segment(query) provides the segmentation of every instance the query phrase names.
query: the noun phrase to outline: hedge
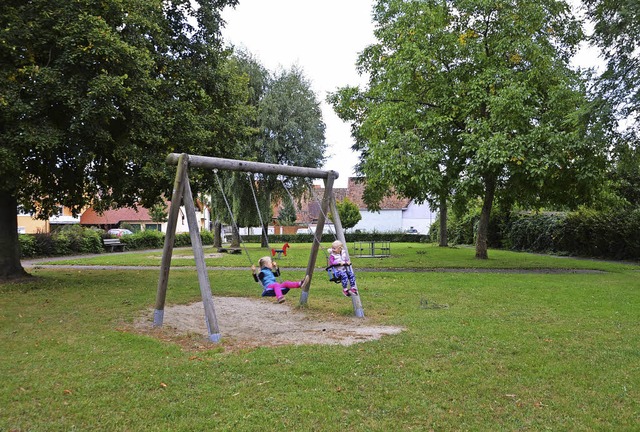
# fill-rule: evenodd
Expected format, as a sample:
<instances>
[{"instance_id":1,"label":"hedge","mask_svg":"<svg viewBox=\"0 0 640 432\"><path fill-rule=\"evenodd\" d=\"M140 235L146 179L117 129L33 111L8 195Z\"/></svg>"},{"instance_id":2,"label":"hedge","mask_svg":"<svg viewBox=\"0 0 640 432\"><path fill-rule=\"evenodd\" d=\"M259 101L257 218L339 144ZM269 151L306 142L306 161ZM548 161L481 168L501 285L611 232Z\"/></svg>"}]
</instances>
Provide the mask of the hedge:
<instances>
[{"instance_id":1,"label":"hedge","mask_svg":"<svg viewBox=\"0 0 640 432\"><path fill-rule=\"evenodd\" d=\"M522 251L622 260L640 260L640 209L599 211L584 209L579 211L567 213L543 213L537 214L517 213L492 215L488 234L490 247ZM460 219L451 219L448 224L449 241L453 244L474 244L477 230L476 216L472 214ZM436 240L439 226L437 221L431 228Z\"/></svg>"},{"instance_id":2,"label":"hedge","mask_svg":"<svg viewBox=\"0 0 640 432\"><path fill-rule=\"evenodd\" d=\"M52 233L42 234L19 234L19 240L21 252L21 258L26 258L69 255L74 254L99 253L104 252L102 239L109 237L101 230L81 227L77 225L73 225ZM120 238L127 248L132 250L139 249L158 249L163 248L165 235L158 231L148 230L134 233ZM178 233L174 245L178 247L191 245L190 235L186 233ZM213 233L204 230L201 234L202 243L206 245L213 245Z\"/></svg>"}]
</instances>

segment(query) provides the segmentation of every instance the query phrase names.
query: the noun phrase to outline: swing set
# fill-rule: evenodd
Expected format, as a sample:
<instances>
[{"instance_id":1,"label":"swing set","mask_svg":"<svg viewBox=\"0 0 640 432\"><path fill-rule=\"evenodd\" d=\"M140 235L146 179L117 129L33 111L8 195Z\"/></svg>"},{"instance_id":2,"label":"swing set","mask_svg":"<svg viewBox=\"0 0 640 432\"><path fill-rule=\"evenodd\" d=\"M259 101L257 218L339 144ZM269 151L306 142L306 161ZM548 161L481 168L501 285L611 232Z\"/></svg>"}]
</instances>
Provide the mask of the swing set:
<instances>
[{"instance_id":1,"label":"swing set","mask_svg":"<svg viewBox=\"0 0 640 432\"><path fill-rule=\"evenodd\" d=\"M270 174L323 179L325 188L306 272L310 279L300 294L300 306L306 306L314 270L323 233L326 216L331 211L336 232L336 237L347 247L333 192L333 182L340 175L336 172L304 167L290 166L193 155L172 153L167 158L167 163L177 166L168 218L154 312L153 327L162 327L170 267L175 238L175 233L179 211L182 203L185 207L200 289L204 307L204 313L210 341L219 342L221 337L214 306L213 298L195 211L195 207L188 174L190 167L217 170ZM359 295L351 296L355 317L364 318L364 312Z\"/></svg>"}]
</instances>

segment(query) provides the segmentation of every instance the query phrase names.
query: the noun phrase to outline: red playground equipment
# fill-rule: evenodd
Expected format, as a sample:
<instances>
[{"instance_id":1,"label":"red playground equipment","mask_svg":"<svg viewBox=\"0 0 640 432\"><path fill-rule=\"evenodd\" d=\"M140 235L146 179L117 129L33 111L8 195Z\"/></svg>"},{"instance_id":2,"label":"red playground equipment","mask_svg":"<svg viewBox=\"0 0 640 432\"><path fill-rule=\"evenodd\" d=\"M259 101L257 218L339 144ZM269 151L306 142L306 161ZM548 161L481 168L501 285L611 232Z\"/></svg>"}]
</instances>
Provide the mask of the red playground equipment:
<instances>
[{"instance_id":1,"label":"red playground equipment","mask_svg":"<svg viewBox=\"0 0 640 432\"><path fill-rule=\"evenodd\" d=\"M286 256L287 254L287 249L291 246L287 243L285 243L282 247L281 249L272 249L271 251L272 257L275 257L276 253L278 255L278 259L281 258L282 255Z\"/></svg>"}]
</instances>

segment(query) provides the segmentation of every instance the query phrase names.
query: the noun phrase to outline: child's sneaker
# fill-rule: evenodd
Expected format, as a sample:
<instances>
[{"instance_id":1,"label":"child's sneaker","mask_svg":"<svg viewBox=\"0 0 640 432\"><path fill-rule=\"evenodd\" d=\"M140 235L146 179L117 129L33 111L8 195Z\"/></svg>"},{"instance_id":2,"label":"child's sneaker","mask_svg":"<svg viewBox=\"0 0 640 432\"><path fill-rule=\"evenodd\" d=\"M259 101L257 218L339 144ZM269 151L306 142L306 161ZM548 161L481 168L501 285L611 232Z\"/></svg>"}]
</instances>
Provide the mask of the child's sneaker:
<instances>
[{"instance_id":1,"label":"child's sneaker","mask_svg":"<svg viewBox=\"0 0 640 432\"><path fill-rule=\"evenodd\" d=\"M351 293L348 288L344 288L343 291L344 296L348 297L351 296Z\"/></svg>"},{"instance_id":2,"label":"child's sneaker","mask_svg":"<svg viewBox=\"0 0 640 432\"><path fill-rule=\"evenodd\" d=\"M353 295L359 295L358 290L356 287L352 287L354 288L351 288L350 293Z\"/></svg>"},{"instance_id":3,"label":"child's sneaker","mask_svg":"<svg viewBox=\"0 0 640 432\"><path fill-rule=\"evenodd\" d=\"M286 300L284 296L280 296L282 297L277 298L277 302L280 304L285 302L285 300Z\"/></svg>"},{"instance_id":4,"label":"child's sneaker","mask_svg":"<svg viewBox=\"0 0 640 432\"><path fill-rule=\"evenodd\" d=\"M305 275L305 277L300 283L300 288L305 289L307 285L309 282L309 275Z\"/></svg>"}]
</instances>

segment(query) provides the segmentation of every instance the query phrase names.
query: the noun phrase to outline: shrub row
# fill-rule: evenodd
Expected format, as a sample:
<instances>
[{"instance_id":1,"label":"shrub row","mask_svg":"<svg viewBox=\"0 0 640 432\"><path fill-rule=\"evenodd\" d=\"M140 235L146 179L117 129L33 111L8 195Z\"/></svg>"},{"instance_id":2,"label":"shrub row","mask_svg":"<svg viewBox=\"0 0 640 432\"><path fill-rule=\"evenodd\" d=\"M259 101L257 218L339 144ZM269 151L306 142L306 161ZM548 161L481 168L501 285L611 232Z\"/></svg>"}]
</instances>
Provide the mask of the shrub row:
<instances>
[{"instance_id":1,"label":"shrub row","mask_svg":"<svg viewBox=\"0 0 640 432\"><path fill-rule=\"evenodd\" d=\"M59 256L90 253L100 253L104 251L102 239L107 237L104 231L90 228L85 228L76 225L48 234L27 234L19 235L19 239L22 258L28 258L46 256ZM121 241L126 244L127 248L132 250L139 249L157 249L163 247L165 235L158 231L147 230L121 237ZM181 233L176 235L174 246L191 246L190 234L186 233ZM201 234L202 243L206 245L213 245L213 233L204 230Z\"/></svg>"},{"instance_id":2,"label":"shrub row","mask_svg":"<svg viewBox=\"0 0 640 432\"><path fill-rule=\"evenodd\" d=\"M492 214L488 237L490 247L502 248L520 251L563 254L576 256L625 260L640 260L640 208L633 211L605 211L583 210L567 213L519 214ZM478 215L474 213L461 218L453 218L449 221L447 230L450 244L475 244ZM434 239L438 238L438 221L432 225L431 230Z\"/></svg>"},{"instance_id":3,"label":"shrub row","mask_svg":"<svg viewBox=\"0 0 640 432\"><path fill-rule=\"evenodd\" d=\"M601 212L589 210L584 210L563 215L548 215L520 216L513 219L506 230L506 237L512 249L540 252L553 252L587 257L606 258L621 260L640 260L640 208L633 211L615 211Z\"/></svg>"},{"instance_id":4,"label":"shrub row","mask_svg":"<svg viewBox=\"0 0 640 432\"><path fill-rule=\"evenodd\" d=\"M74 254L91 253L100 253L103 249L101 232L91 229L87 229L77 226L70 226L51 234L47 234L19 235L19 237L22 258L41 256L58 256Z\"/></svg>"}]
</instances>

